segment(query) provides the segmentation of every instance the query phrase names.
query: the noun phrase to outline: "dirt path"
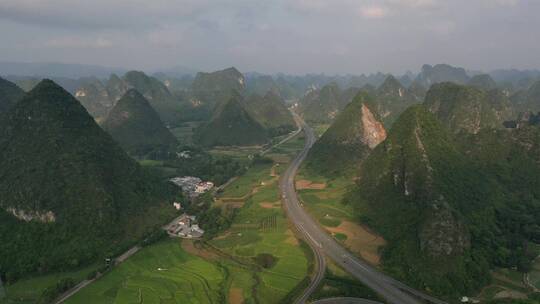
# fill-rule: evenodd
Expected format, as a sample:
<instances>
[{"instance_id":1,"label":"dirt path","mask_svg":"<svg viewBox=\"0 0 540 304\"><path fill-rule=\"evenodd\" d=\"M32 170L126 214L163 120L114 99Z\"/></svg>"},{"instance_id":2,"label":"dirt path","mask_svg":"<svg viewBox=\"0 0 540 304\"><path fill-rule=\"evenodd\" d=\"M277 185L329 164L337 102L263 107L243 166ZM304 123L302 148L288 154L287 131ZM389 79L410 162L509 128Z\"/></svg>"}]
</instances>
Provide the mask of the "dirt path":
<instances>
[{"instance_id":1,"label":"dirt path","mask_svg":"<svg viewBox=\"0 0 540 304\"><path fill-rule=\"evenodd\" d=\"M216 260L219 256L210 251L203 248L199 247L196 245L194 240L184 239L182 239L181 242L182 249L186 251L188 253L192 255L198 256L204 259L209 260Z\"/></svg>"}]
</instances>

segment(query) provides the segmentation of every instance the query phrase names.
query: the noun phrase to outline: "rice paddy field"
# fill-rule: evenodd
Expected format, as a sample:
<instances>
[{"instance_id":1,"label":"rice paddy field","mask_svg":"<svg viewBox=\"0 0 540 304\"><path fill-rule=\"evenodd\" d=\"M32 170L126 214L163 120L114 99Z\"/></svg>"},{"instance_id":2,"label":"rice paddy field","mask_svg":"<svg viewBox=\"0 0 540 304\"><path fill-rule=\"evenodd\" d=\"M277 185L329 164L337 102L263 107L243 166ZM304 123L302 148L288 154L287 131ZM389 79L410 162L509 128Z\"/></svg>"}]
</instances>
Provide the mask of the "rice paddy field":
<instances>
[{"instance_id":1,"label":"rice paddy field","mask_svg":"<svg viewBox=\"0 0 540 304\"><path fill-rule=\"evenodd\" d=\"M244 195L244 201L235 218L231 228L209 242L210 245L251 269L249 275L245 272L231 274L231 287L229 291L229 299L237 299L239 294L244 299L255 299L259 303L276 303L290 299L291 293L307 276L310 262L308 256L290 229L289 224L281 205L278 186L278 176L281 168L285 168L292 155L302 147L304 138L299 136L275 149L266 155L275 160L274 165L253 166L248 172L226 188L220 198L226 200L230 197L239 197Z\"/></svg>"},{"instance_id":2,"label":"rice paddy field","mask_svg":"<svg viewBox=\"0 0 540 304\"><path fill-rule=\"evenodd\" d=\"M65 303L70 304L89 303L113 303L117 304L140 303L148 304L153 303L175 304L186 303L200 304L205 303L223 303L224 299L223 291L226 277L226 270L218 264L214 264L199 257L188 254L182 248L179 240L170 239L144 248L139 252L105 275L70 298Z\"/></svg>"}]
</instances>

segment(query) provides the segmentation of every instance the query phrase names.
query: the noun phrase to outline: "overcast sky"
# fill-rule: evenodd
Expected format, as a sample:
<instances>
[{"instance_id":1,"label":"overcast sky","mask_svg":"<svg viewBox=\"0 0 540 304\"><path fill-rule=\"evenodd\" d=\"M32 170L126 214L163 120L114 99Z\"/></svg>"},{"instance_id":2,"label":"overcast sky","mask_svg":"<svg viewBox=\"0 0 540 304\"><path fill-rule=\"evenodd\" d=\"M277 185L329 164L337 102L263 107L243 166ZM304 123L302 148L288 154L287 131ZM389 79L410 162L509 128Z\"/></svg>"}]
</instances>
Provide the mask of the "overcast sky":
<instances>
[{"instance_id":1,"label":"overcast sky","mask_svg":"<svg viewBox=\"0 0 540 304\"><path fill-rule=\"evenodd\" d=\"M181 65L203 70L212 70L234 65L242 71L301 73L311 72L340 73L367 73L377 71L400 73L407 70L418 71L423 63L447 63L471 69L490 70L497 68L540 68L540 0L231 0L0 0L0 61L55 62L94 64L148 70Z\"/></svg>"}]
</instances>

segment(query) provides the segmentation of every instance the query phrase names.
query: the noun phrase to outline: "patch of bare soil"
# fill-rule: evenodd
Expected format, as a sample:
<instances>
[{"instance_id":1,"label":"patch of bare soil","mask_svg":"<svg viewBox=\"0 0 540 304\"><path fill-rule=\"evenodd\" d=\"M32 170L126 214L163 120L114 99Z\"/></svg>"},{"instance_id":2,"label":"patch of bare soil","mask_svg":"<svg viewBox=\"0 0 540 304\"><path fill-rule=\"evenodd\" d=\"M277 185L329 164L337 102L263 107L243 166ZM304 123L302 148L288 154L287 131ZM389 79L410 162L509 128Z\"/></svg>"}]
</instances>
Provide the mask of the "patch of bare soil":
<instances>
[{"instance_id":1,"label":"patch of bare soil","mask_svg":"<svg viewBox=\"0 0 540 304\"><path fill-rule=\"evenodd\" d=\"M286 231L287 239L285 240L285 244L286 243L296 246L299 244L298 240L295 236L293 232L289 229Z\"/></svg>"},{"instance_id":2,"label":"patch of bare soil","mask_svg":"<svg viewBox=\"0 0 540 304\"><path fill-rule=\"evenodd\" d=\"M234 304L240 304L244 303L243 290L240 288L239 288L233 287L235 288L230 288L228 297L229 303Z\"/></svg>"},{"instance_id":3,"label":"patch of bare soil","mask_svg":"<svg viewBox=\"0 0 540 304\"><path fill-rule=\"evenodd\" d=\"M324 183L314 183L308 180L299 180L297 181L296 182L296 188L297 190L308 189L321 190L326 188L326 184Z\"/></svg>"},{"instance_id":4,"label":"patch of bare soil","mask_svg":"<svg viewBox=\"0 0 540 304\"><path fill-rule=\"evenodd\" d=\"M213 260L217 258L218 258L218 256L212 252L209 251L203 248L199 248L196 245L194 240L184 239L181 241L181 245L183 249L184 250L190 254L195 255L208 260Z\"/></svg>"},{"instance_id":5,"label":"patch of bare soil","mask_svg":"<svg viewBox=\"0 0 540 304\"><path fill-rule=\"evenodd\" d=\"M267 202L262 202L258 204L265 209L275 209L280 208L279 203L273 202L275 203Z\"/></svg>"},{"instance_id":6,"label":"patch of bare soil","mask_svg":"<svg viewBox=\"0 0 540 304\"><path fill-rule=\"evenodd\" d=\"M359 254L365 260L374 265L379 265L380 261L379 248L386 244L385 240L381 237L370 231L366 228L358 224L348 221L344 221L337 227L324 227L332 233L341 233L346 235L345 245L355 253Z\"/></svg>"}]
</instances>

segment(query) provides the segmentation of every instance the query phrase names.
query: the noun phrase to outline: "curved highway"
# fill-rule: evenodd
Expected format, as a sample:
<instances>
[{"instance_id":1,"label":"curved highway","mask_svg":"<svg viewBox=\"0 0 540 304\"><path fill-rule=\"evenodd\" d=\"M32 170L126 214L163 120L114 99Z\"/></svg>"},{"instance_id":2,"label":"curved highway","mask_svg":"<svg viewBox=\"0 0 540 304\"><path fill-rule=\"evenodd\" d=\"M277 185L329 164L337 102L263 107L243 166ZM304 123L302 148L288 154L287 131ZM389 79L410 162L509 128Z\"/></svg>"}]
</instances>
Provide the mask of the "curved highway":
<instances>
[{"instance_id":1,"label":"curved highway","mask_svg":"<svg viewBox=\"0 0 540 304\"><path fill-rule=\"evenodd\" d=\"M373 290L389 303L394 304L417 304L427 302L438 304L446 304L446 303L423 293L387 276L362 260L356 257L325 232L308 214L302 207L298 199L294 183L294 179L298 169L316 140L312 129L295 114L295 117L302 127L306 136L306 142L303 149L292 162L281 178L279 183L283 203L289 217L298 231L313 249L318 262L317 273L308 288L297 302L304 303L316 288L324 276L325 267L323 254L327 256L364 284Z\"/></svg>"}]
</instances>

